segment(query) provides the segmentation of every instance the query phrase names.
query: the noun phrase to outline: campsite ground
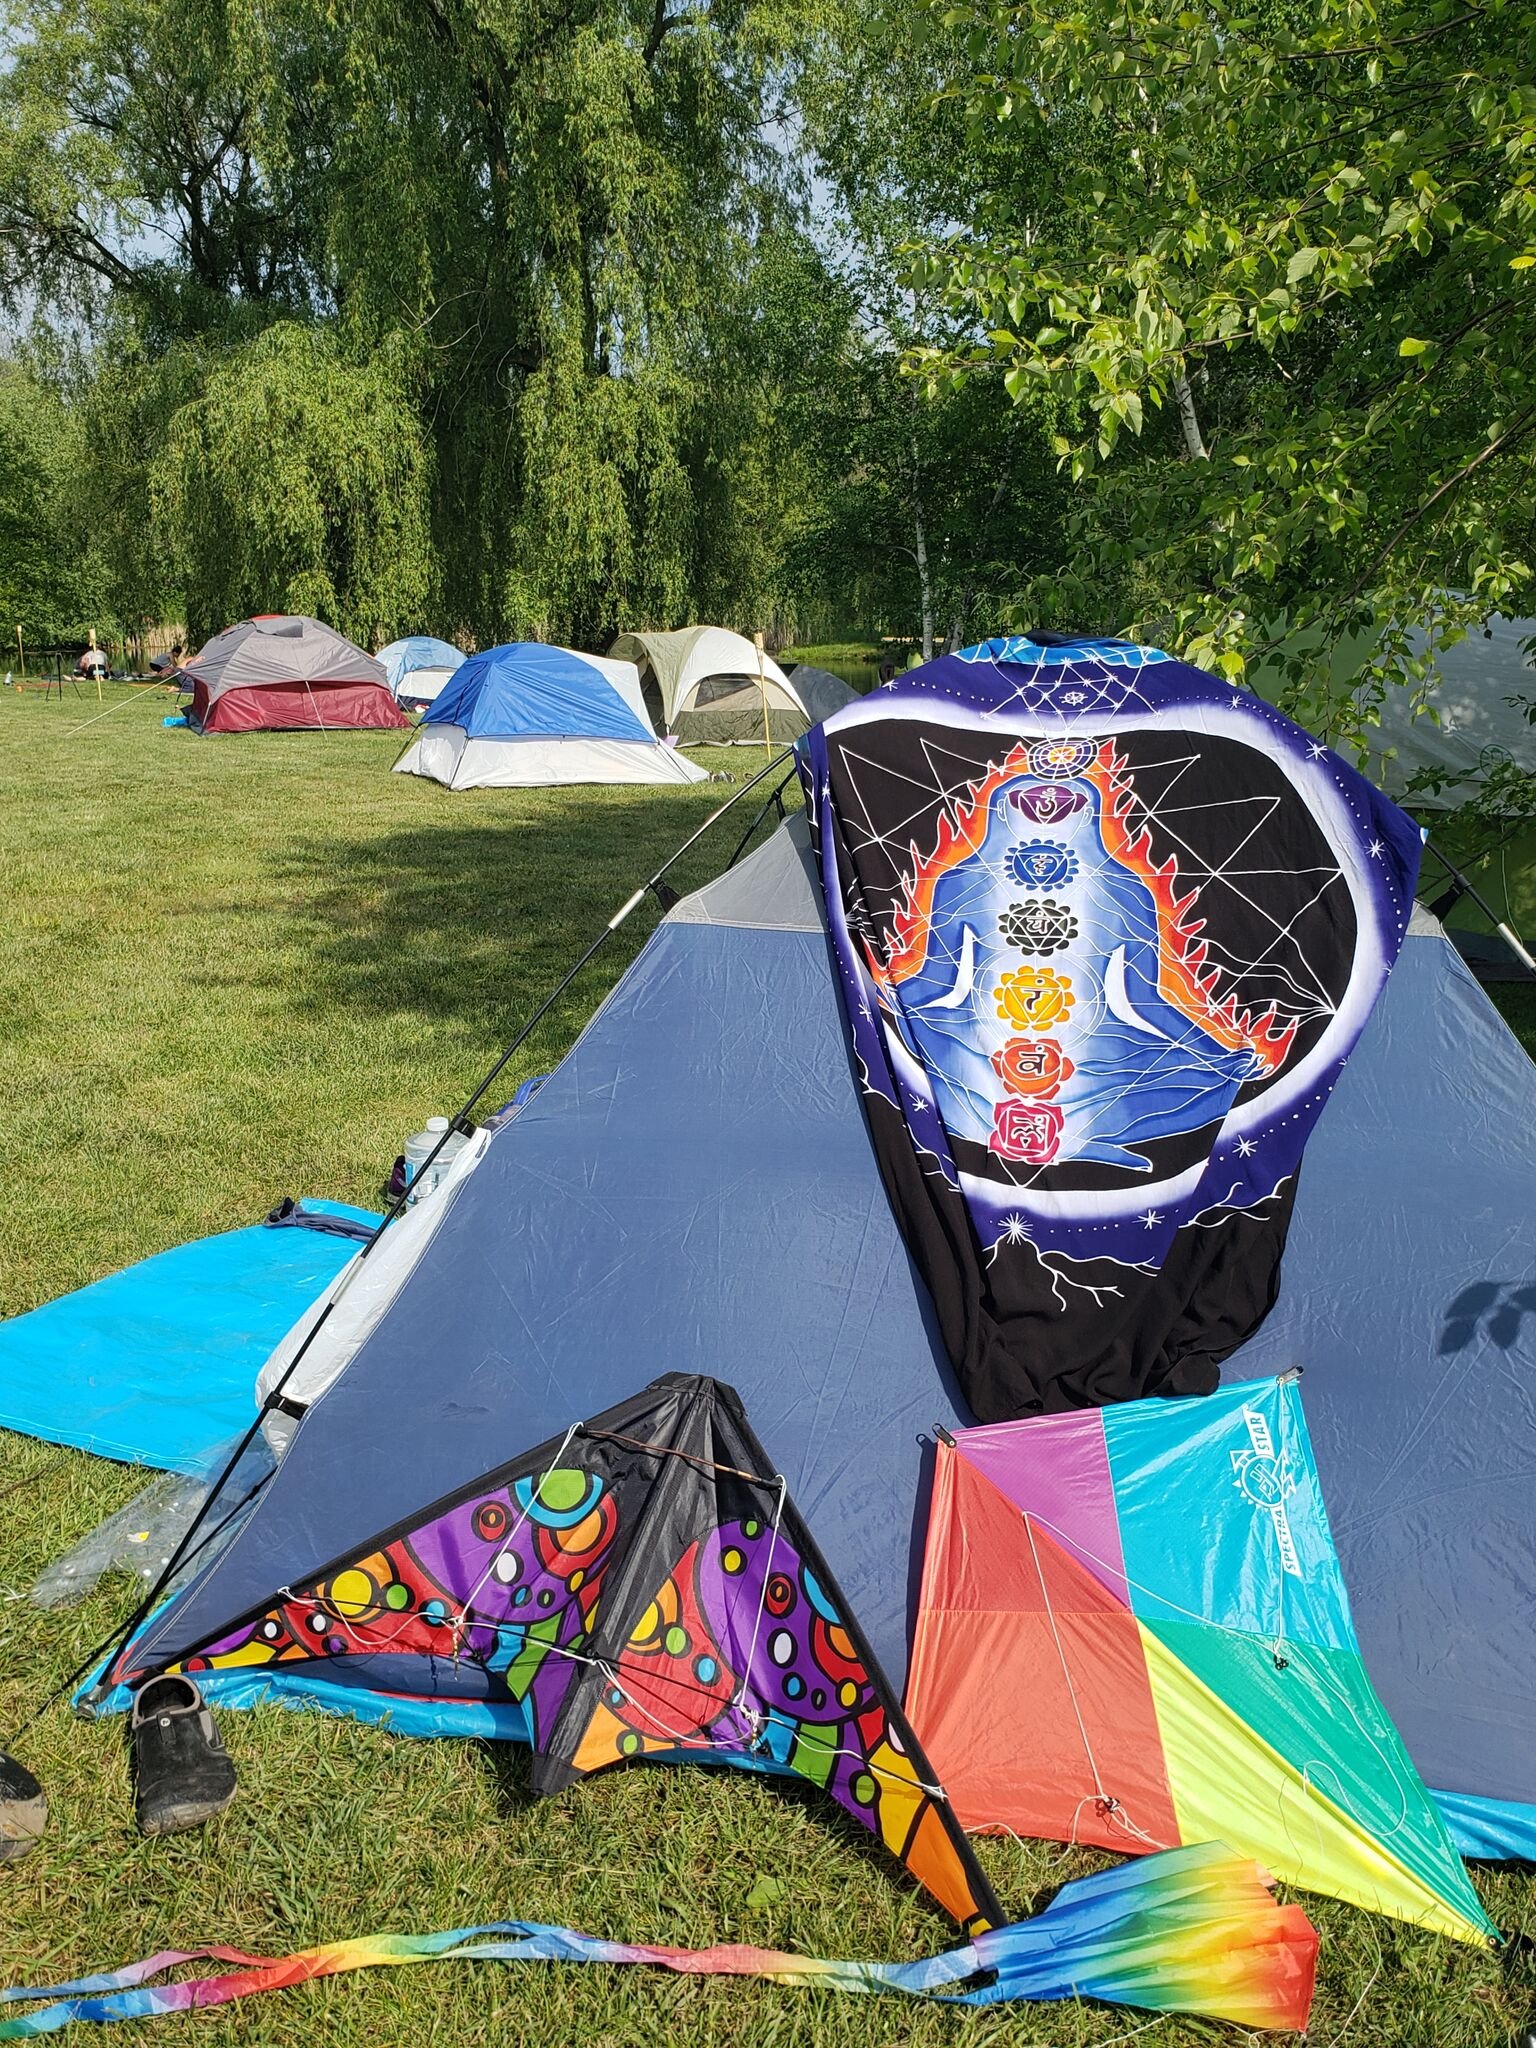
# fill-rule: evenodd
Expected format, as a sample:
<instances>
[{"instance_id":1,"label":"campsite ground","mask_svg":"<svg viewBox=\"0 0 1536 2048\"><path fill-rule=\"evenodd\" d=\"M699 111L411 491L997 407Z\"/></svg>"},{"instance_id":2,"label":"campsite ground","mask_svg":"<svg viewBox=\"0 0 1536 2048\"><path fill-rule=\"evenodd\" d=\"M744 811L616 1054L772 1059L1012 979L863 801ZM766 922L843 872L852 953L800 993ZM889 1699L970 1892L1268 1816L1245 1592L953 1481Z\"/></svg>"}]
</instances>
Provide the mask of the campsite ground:
<instances>
[{"instance_id":1,"label":"campsite ground","mask_svg":"<svg viewBox=\"0 0 1536 2048\"><path fill-rule=\"evenodd\" d=\"M514 1025L643 874L721 799L720 788L459 794L386 772L398 741L386 733L205 741L160 726L166 703L117 690L98 724L96 703L0 696L0 833L8 888L0 946L0 1313L14 1313L159 1248L255 1218L290 1191L369 1202L407 1130L461 1098ZM16 1744L51 1790L54 1823L34 1856L0 1873L0 1983L55 1981L171 1946L221 1942L273 1954L354 1933L431 1930L522 1915L638 1940L690 1945L731 1938L829 1956L910 1957L947 1945L951 1930L821 1805L726 1773L658 1769L612 1774L554 1802L532 1802L522 1753L466 1743L411 1743L351 1724L270 1711L225 1719L243 1790L230 1813L201 1833L155 1843L134 1834L122 1726L80 1724L56 1706ZM1165 2048L1238 2038L1217 2026L1090 2008L1024 2008L977 2015L639 1972L454 1965L351 1977L197 2017L144 2023L143 2041L384 2048L432 2043L669 2044L1104 2044L1134 2038ZM1527 1938L1494 1958L1326 1902L1306 1901L1326 1934L1313 2043L1367 2048L1500 2048L1536 2015L1536 1911L1528 1878L1479 1874L1493 1919ZM137 1491L143 1474L0 1432L0 1745L132 1603L128 1587L110 1583L75 1611L40 1615L22 1597L41 1566ZM1003 1897L1023 1915L1097 1858L1047 1845L1001 1842L980 1849ZM645 934L647 910L563 1001L505 1079L549 1067ZM684 881L704 879L757 808L691 858ZM741 777L761 760L735 749L708 761ZM1532 1044L1536 1005L1524 998L1517 1019Z\"/></svg>"}]
</instances>

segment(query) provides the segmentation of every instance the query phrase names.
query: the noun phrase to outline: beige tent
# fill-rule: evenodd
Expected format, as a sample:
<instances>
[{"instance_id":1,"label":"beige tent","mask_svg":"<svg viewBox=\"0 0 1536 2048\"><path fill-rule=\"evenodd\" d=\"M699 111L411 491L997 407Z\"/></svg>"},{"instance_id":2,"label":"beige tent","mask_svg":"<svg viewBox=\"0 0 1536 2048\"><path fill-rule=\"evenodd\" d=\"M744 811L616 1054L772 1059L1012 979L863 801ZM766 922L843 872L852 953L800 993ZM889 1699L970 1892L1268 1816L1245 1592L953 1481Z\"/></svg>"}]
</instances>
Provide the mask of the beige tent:
<instances>
[{"instance_id":1,"label":"beige tent","mask_svg":"<svg viewBox=\"0 0 1536 2048\"><path fill-rule=\"evenodd\" d=\"M717 744L744 741L782 743L799 737L813 722L797 690L776 662L742 635L720 627L694 626L671 632L621 634L609 651L613 657L636 664L653 726L675 735L684 744Z\"/></svg>"}]
</instances>

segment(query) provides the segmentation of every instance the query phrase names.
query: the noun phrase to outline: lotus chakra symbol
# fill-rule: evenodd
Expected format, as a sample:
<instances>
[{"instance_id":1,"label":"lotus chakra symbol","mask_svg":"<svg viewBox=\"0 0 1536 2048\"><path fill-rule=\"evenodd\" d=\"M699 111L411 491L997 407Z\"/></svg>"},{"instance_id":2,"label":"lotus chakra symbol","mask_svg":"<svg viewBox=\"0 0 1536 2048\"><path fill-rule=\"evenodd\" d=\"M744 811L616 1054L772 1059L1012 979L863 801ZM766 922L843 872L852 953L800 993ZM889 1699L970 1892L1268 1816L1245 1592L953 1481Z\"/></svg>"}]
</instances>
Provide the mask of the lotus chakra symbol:
<instances>
[{"instance_id":1,"label":"lotus chakra symbol","mask_svg":"<svg viewBox=\"0 0 1536 2048\"><path fill-rule=\"evenodd\" d=\"M1048 898L1011 904L999 916L999 929L1005 942L1022 950L1048 955L1067 948L1078 935L1078 923L1067 906Z\"/></svg>"},{"instance_id":2,"label":"lotus chakra symbol","mask_svg":"<svg viewBox=\"0 0 1536 2048\"><path fill-rule=\"evenodd\" d=\"M1076 1001L1070 977L1049 968L1023 967L1000 977L997 989L998 1016L1004 1021L1025 1029L1045 1030L1063 1022Z\"/></svg>"}]
</instances>

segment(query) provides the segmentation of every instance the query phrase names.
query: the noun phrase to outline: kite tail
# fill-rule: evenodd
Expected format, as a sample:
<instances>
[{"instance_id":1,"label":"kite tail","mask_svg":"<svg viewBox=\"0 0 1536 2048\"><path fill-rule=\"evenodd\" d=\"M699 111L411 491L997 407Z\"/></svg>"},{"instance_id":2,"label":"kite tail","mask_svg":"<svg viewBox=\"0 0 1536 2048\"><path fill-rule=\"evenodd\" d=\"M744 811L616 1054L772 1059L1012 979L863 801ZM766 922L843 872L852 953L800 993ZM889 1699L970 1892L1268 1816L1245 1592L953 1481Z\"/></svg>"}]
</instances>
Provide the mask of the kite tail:
<instances>
[{"instance_id":1,"label":"kite tail","mask_svg":"<svg viewBox=\"0 0 1536 2048\"><path fill-rule=\"evenodd\" d=\"M1302 2031L1310 2008L1319 1937L1299 1908L1277 1904L1259 1867L1216 1844L1169 1850L1065 1886L1045 1912L918 1963L897 1964L823 1960L736 1944L693 1950L611 1942L563 1928L513 1921L419 1936L383 1935L342 1941L271 1960L224 1947L162 1952L124 1968L48 1988L0 1990L0 2003L51 2001L34 2013L0 2022L0 2040L32 2039L78 2020L105 2023L206 2007L358 1969L453 1960L644 1964L684 1974L757 1977L787 1985L852 1992L887 1992L973 2005L1082 1998L1205 2015L1249 2027ZM189 1963L229 1964L222 1973L158 1986L148 1981Z\"/></svg>"},{"instance_id":2,"label":"kite tail","mask_svg":"<svg viewBox=\"0 0 1536 2048\"><path fill-rule=\"evenodd\" d=\"M1305 2030L1313 1992L1319 1936L1302 1909L1275 1901L1269 1876L1259 1865L1218 1843L1202 1843L1127 1862L1064 1887L1042 1915L980 1936L973 1944L983 1967L996 1973L995 1985L969 1996L972 2003L1007 1998L1040 2000L1076 1996L1158 2010L1204 2014L1256 2029Z\"/></svg>"}]
</instances>

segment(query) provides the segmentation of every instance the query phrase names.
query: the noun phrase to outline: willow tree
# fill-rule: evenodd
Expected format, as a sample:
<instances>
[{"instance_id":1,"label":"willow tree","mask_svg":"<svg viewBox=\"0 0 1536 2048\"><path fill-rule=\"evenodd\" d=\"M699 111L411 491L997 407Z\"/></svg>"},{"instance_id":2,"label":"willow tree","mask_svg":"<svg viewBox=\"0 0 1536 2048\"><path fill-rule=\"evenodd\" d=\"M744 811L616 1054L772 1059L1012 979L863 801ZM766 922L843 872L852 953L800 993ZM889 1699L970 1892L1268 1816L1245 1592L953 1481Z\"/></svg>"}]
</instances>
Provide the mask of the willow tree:
<instances>
[{"instance_id":1,"label":"willow tree","mask_svg":"<svg viewBox=\"0 0 1536 2048\"><path fill-rule=\"evenodd\" d=\"M754 522L732 482L758 499L772 430L751 328L738 318L764 243L787 219L783 155L769 144L790 50L822 0L602 0L556 9L542 0L278 0L257 10L220 0L9 0L9 61L0 90L0 287L73 320L130 319L146 377L172 355L194 375L150 490L169 546L182 550L194 613L323 597L339 621L382 621L378 589L394 575L402 604L430 603L437 623L488 639L523 630L593 642L619 624L676 624L730 577ZM278 496L264 499L246 435L300 432L305 449L269 447ZM387 473L400 514L361 520L362 494ZM352 435L365 423L381 437L373 478ZM428 570L420 563L420 489L428 495ZM722 467L717 451L736 443L744 459Z\"/></svg>"},{"instance_id":2,"label":"willow tree","mask_svg":"<svg viewBox=\"0 0 1536 2048\"><path fill-rule=\"evenodd\" d=\"M387 348L359 361L328 328L281 322L244 347L220 352L193 395L171 414L164 449L149 471L159 532L177 538L190 631L198 638L252 609L252 593L260 593L259 608L319 616L363 644L380 644L426 617L433 576L429 534L429 452L398 362Z\"/></svg>"}]
</instances>

